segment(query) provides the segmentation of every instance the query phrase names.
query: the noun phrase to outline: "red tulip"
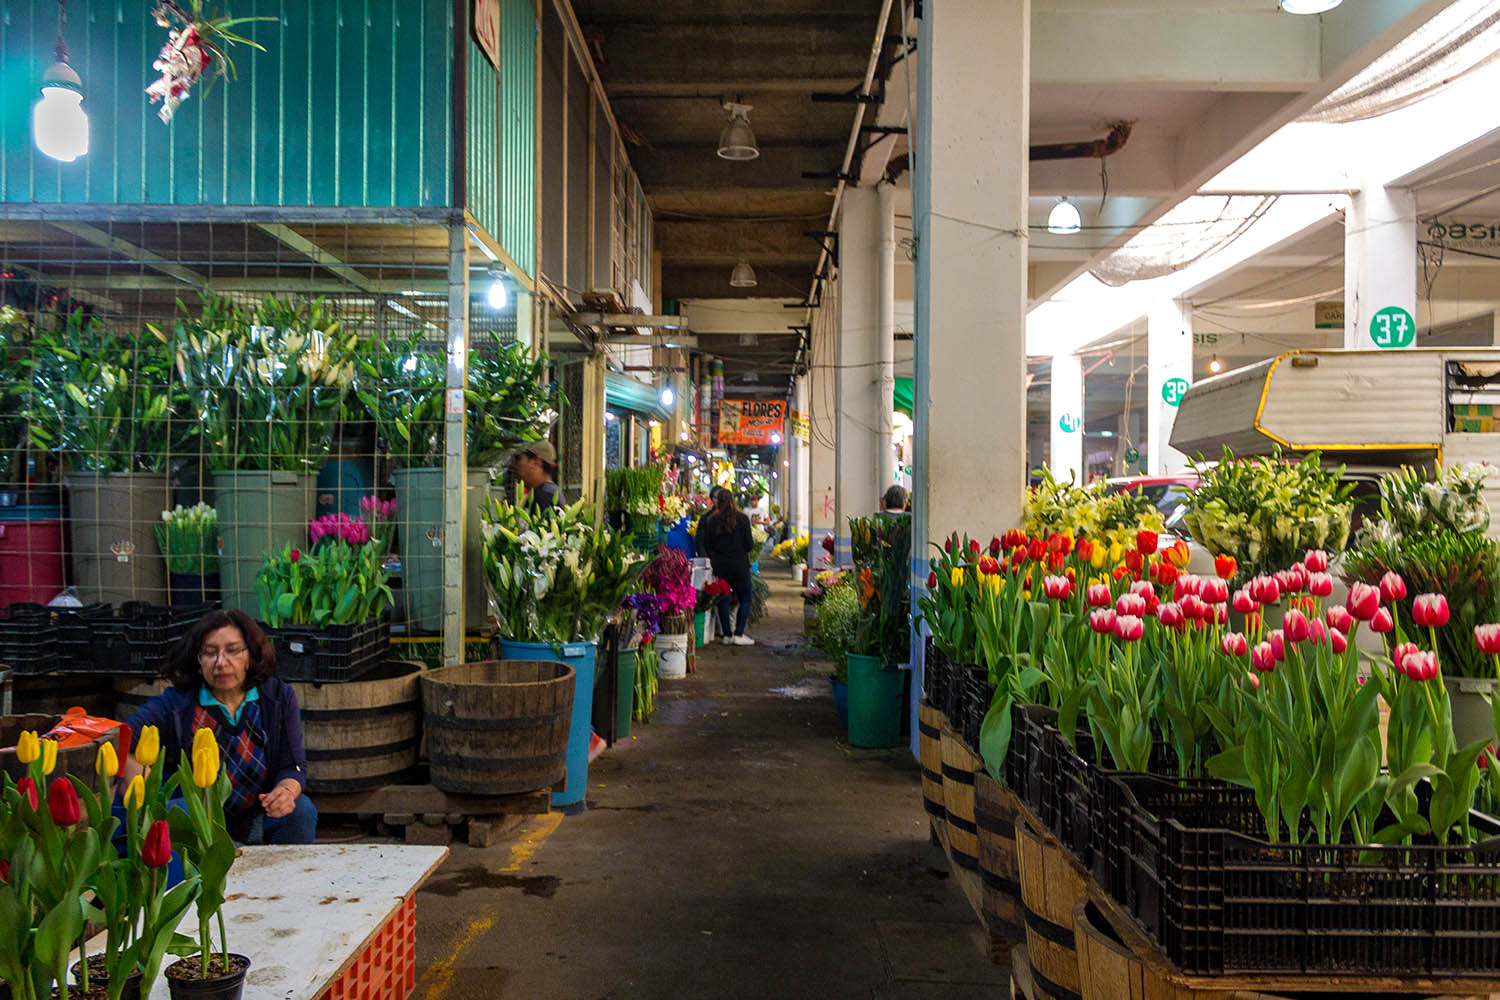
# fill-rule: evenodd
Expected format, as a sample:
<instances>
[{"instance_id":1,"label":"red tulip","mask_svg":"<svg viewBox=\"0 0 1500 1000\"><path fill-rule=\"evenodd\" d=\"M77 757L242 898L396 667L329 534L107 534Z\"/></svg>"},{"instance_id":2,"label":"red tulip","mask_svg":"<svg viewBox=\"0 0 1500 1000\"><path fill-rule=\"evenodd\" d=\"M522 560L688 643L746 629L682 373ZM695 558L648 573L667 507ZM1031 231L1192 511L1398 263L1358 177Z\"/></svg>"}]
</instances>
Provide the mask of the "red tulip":
<instances>
[{"instance_id":1,"label":"red tulip","mask_svg":"<svg viewBox=\"0 0 1500 1000\"><path fill-rule=\"evenodd\" d=\"M1252 580L1250 586L1250 593L1255 600L1262 605L1274 604L1279 601L1281 594L1280 586L1273 577L1265 576L1260 576Z\"/></svg>"},{"instance_id":2,"label":"red tulip","mask_svg":"<svg viewBox=\"0 0 1500 1000\"><path fill-rule=\"evenodd\" d=\"M1077 558L1083 562L1090 562L1094 551L1094 543L1088 539L1084 538L1077 541L1074 548L1074 552Z\"/></svg>"},{"instance_id":3,"label":"red tulip","mask_svg":"<svg viewBox=\"0 0 1500 1000\"><path fill-rule=\"evenodd\" d=\"M1405 674L1404 661L1407 656L1421 652L1420 648L1415 643L1408 642L1397 644L1392 651L1392 662L1398 672Z\"/></svg>"},{"instance_id":4,"label":"red tulip","mask_svg":"<svg viewBox=\"0 0 1500 1000\"><path fill-rule=\"evenodd\" d=\"M988 556L982 556L978 561L978 569L981 574L990 575L995 575L1001 572L999 563L995 558Z\"/></svg>"},{"instance_id":5,"label":"red tulip","mask_svg":"<svg viewBox=\"0 0 1500 1000\"><path fill-rule=\"evenodd\" d=\"M1216 578L1202 580L1200 597L1209 604L1223 604L1229 600L1229 593L1228 586L1223 579Z\"/></svg>"},{"instance_id":6,"label":"red tulip","mask_svg":"<svg viewBox=\"0 0 1500 1000\"><path fill-rule=\"evenodd\" d=\"M59 776L49 784L47 803L52 820L58 827L69 828L79 823L82 817L82 808L75 788L68 778Z\"/></svg>"},{"instance_id":7,"label":"red tulip","mask_svg":"<svg viewBox=\"0 0 1500 1000\"><path fill-rule=\"evenodd\" d=\"M1233 578L1237 572L1237 561L1231 556L1221 554L1216 556L1214 561L1216 576L1223 581L1227 581Z\"/></svg>"},{"instance_id":8,"label":"red tulip","mask_svg":"<svg viewBox=\"0 0 1500 1000\"><path fill-rule=\"evenodd\" d=\"M1092 608L1112 607L1114 600L1109 587L1105 584L1089 584L1086 593L1087 605Z\"/></svg>"},{"instance_id":9,"label":"red tulip","mask_svg":"<svg viewBox=\"0 0 1500 1000\"><path fill-rule=\"evenodd\" d=\"M997 537L992 537L988 550L991 556L998 556L1001 549L1001 540Z\"/></svg>"},{"instance_id":10,"label":"red tulip","mask_svg":"<svg viewBox=\"0 0 1500 1000\"><path fill-rule=\"evenodd\" d=\"M300 550L292 549L290 553L290 562L296 563L300 561L301 555Z\"/></svg>"},{"instance_id":11,"label":"red tulip","mask_svg":"<svg viewBox=\"0 0 1500 1000\"><path fill-rule=\"evenodd\" d=\"M1123 641L1134 642L1143 638L1144 624L1140 617L1132 615L1120 615L1115 619L1114 635Z\"/></svg>"},{"instance_id":12,"label":"red tulip","mask_svg":"<svg viewBox=\"0 0 1500 1000\"><path fill-rule=\"evenodd\" d=\"M953 538L951 537L944 540L944 550L946 554L952 554L953 548Z\"/></svg>"},{"instance_id":13,"label":"red tulip","mask_svg":"<svg viewBox=\"0 0 1500 1000\"><path fill-rule=\"evenodd\" d=\"M1180 603L1182 610L1187 618L1200 621L1212 613L1208 605L1200 598L1190 593L1183 596Z\"/></svg>"},{"instance_id":14,"label":"red tulip","mask_svg":"<svg viewBox=\"0 0 1500 1000\"><path fill-rule=\"evenodd\" d=\"M1309 576L1308 589L1311 594L1318 597L1326 597L1331 595L1333 587L1333 580L1331 575L1327 573L1315 573Z\"/></svg>"},{"instance_id":15,"label":"red tulip","mask_svg":"<svg viewBox=\"0 0 1500 1000\"><path fill-rule=\"evenodd\" d=\"M1261 673L1270 673L1275 670L1277 661L1272 645L1268 642L1261 642L1255 646L1251 653L1251 664L1253 668Z\"/></svg>"},{"instance_id":16,"label":"red tulip","mask_svg":"<svg viewBox=\"0 0 1500 1000\"><path fill-rule=\"evenodd\" d=\"M1028 547L1028 556L1032 562L1041 562L1046 558L1047 552L1047 547L1044 539L1038 537L1031 540Z\"/></svg>"},{"instance_id":17,"label":"red tulip","mask_svg":"<svg viewBox=\"0 0 1500 1000\"><path fill-rule=\"evenodd\" d=\"M1152 570L1153 577L1165 586L1174 585L1181 573L1175 566L1168 562L1162 561L1153 565Z\"/></svg>"},{"instance_id":18,"label":"red tulip","mask_svg":"<svg viewBox=\"0 0 1500 1000\"><path fill-rule=\"evenodd\" d=\"M1329 640L1328 629L1322 618L1312 618L1308 620L1309 636L1309 641L1314 644L1326 644Z\"/></svg>"},{"instance_id":19,"label":"red tulip","mask_svg":"<svg viewBox=\"0 0 1500 1000\"><path fill-rule=\"evenodd\" d=\"M1220 626L1229 624L1229 608L1227 604L1217 604L1210 606L1213 613L1213 620Z\"/></svg>"},{"instance_id":20,"label":"red tulip","mask_svg":"<svg viewBox=\"0 0 1500 1000\"><path fill-rule=\"evenodd\" d=\"M1175 602L1171 602L1160 605L1157 616L1162 625L1181 631L1185 626L1187 617L1184 611L1183 606Z\"/></svg>"},{"instance_id":21,"label":"red tulip","mask_svg":"<svg viewBox=\"0 0 1500 1000\"><path fill-rule=\"evenodd\" d=\"M1445 595L1428 593L1419 595L1415 598L1413 606L1413 619L1418 626L1427 627L1437 627L1446 625L1451 617Z\"/></svg>"},{"instance_id":22,"label":"red tulip","mask_svg":"<svg viewBox=\"0 0 1500 1000\"><path fill-rule=\"evenodd\" d=\"M1114 630L1117 616L1113 608L1099 608L1090 613L1090 627L1096 634L1112 634Z\"/></svg>"},{"instance_id":23,"label":"red tulip","mask_svg":"<svg viewBox=\"0 0 1500 1000\"><path fill-rule=\"evenodd\" d=\"M1046 597L1052 600L1065 600L1071 597L1073 589L1072 582L1063 576L1046 576L1043 581L1043 590Z\"/></svg>"},{"instance_id":24,"label":"red tulip","mask_svg":"<svg viewBox=\"0 0 1500 1000\"><path fill-rule=\"evenodd\" d=\"M1328 630L1329 637L1334 654L1342 655L1347 650L1347 639L1345 634L1335 627L1330 626Z\"/></svg>"},{"instance_id":25,"label":"red tulip","mask_svg":"<svg viewBox=\"0 0 1500 1000\"><path fill-rule=\"evenodd\" d=\"M1145 614L1147 609L1147 603L1144 598L1137 594L1131 593L1122 594L1116 603L1115 608L1116 613L1121 616L1131 616L1139 618Z\"/></svg>"},{"instance_id":26,"label":"red tulip","mask_svg":"<svg viewBox=\"0 0 1500 1000\"><path fill-rule=\"evenodd\" d=\"M1002 547L1008 550L1013 549L1019 546L1023 547L1029 542L1025 532L1017 529L1010 529L1003 534L1002 539Z\"/></svg>"},{"instance_id":27,"label":"red tulip","mask_svg":"<svg viewBox=\"0 0 1500 1000\"><path fill-rule=\"evenodd\" d=\"M1482 770L1487 769L1490 765L1490 758L1495 752L1494 745L1487 745L1486 749L1481 751L1476 760L1477 767Z\"/></svg>"},{"instance_id":28,"label":"red tulip","mask_svg":"<svg viewBox=\"0 0 1500 1000\"><path fill-rule=\"evenodd\" d=\"M1159 541L1159 536L1155 531L1143 530L1136 533L1136 547L1142 555L1151 555L1157 552Z\"/></svg>"},{"instance_id":29,"label":"red tulip","mask_svg":"<svg viewBox=\"0 0 1500 1000\"><path fill-rule=\"evenodd\" d=\"M970 549L971 555L976 557L979 556L982 551L980 542L976 539L970 539Z\"/></svg>"},{"instance_id":30,"label":"red tulip","mask_svg":"<svg viewBox=\"0 0 1500 1000\"><path fill-rule=\"evenodd\" d=\"M1481 652L1488 655L1500 655L1500 624L1484 624L1475 626L1474 631L1476 643Z\"/></svg>"},{"instance_id":31,"label":"red tulip","mask_svg":"<svg viewBox=\"0 0 1500 1000\"><path fill-rule=\"evenodd\" d=\"M1073 550L1073 543L1071 538L1066 535L1055 533L1048 538L1048 546L1049 552L1066 556Z\"/></svg>"},{"instance_id":32,"label":"red tulip","mask_svg":"<svg viewBox=\"0 0 1500 1000\"><path fill-rule=\"evenodd\" d=\"M4 860L0 860L0 882L8 881L8 877L10 869L10 863Z\"/></svg>"},{"instance_id":33,"label":"red tulip","mask_svg":"<svg viewBox=\"0 0 1500 1000\"><path fill-rule=\"evenodd\" d=\"M1438 670L1435 654L1431 652L1416 652L1407 654L1402 661L1402 672L1415 681L1424 682L1438 676Z\"/></svg>"},{"instance_id":34,"label":"red tulip","mask_svg":"<svg viewBox=\"0 0 1500 1000\"><path fill-rule=\"evenodd\" d=\"M1394 619L1387 608L1379 608L1369 622L1371 630L1379 634L1390 633L1394 628Z\"/></svg>"},{"instance_id":35,"label":"red tulip","mask_svg":"<svg viewBox=\"0 0 1500 1000\"><path fill-rule=\"evenodd\" d=\"M172 853L169 824L164 820L158 820L151 825L141 846L141 861L147 868L163 868L169 863Z\"/></svg>"},{"instance_id":36,"label":"red tulip","mask_svg":"<svg viewBox=\"0 0 1500 1000\"><path fill-rule=\"evenodd\" d=\"M1407 587L1402 577L1393 571L1389 571L1382 576L1378 586L1383 601L1393 603L1405 598L1407 594Z\"/></svg>"},{"instance_id":37,"label":"red tulip","mask_svg":"<svg viewBox=\"0 0 1500 1000\"><path fill-rule=\"evenodd\" d=\"M1303 564L1309 574L1326 573L1329 567L1329 557L1325 551L1318 549L1306 551Z\"/></svg>"},{"instance_id":38,"label":"red tulip","mask_svg":"<svg viewBox=\"0 0 1500 1000\"><path fill-rule=\"evenodd\" d=\"M1246 656L1249 648L1247 639L1242 633L1225 633L1221 638L1221 650L1228 655L1238 657Z\"/></svg>"},{"instance_id":39,"label":"red tulip","mask_svg":"<svg viewBox=\"0 0 1500 1000\"><path fill-rule=\"evenodd\" d=\"M1271 648L1274 657L1277 662L1284 662L1286 657L1285 645L1286 641L1284 630L1279 629L1268 632L1267 639Z\"/></svg>"},{"instance_id":40,"label":"red tulip","mask_svg":"<svg viewBox=\"0 0 1500 1000\"><path fill-rule=\"evenodd\" d=\"M1333 605L1326 610L1324 618L1329 626L1347 635L1354 625L1354 618L1343 605Z\"/></svg>"},{"instance_id":41,"label":"red tulip","mask_svg":"<svg viewBox=\"0 0 1500 1000\"><path fill-rule=\"evenodd\" d=\"M1359 621L1371 621L1380 609L1380 593L1376 588L1361 582L1356 582L1351 587L1347 607L1354 618Z\"/></svg>"},{"instance_id":42,"label":"red tulip","mask_svg":"<svg viewBox=\"0 0 1500 1000\"><path fill-rule=\"evenodd\" d=\"M1242 588L1234 593L1232 600L1232 606L1236 612L1247 615L1258 611L1259 603L1251 594L1248 588Z\"/></svg>"},{"instance_id":43,"label":"red tulip","mask_svg":"<svg viewBox=\"0 0 1500 1000\"><path fill-rule=\"evenodd\" d=\"M938 581L935 571L929 573L929 576L927 580L927 588L930 592L936 589Z\"/></svg>"},{"instance_id":44,"label":"red tulip","mask_svg":"<svg viewBox=\"0 0 1500 1000\"><path fill-rule=\"evenodd\" d=\"M30 807L33 812L38 809L38 797L36 785L31 777L27 776L20 779L16 784L16 789L19 795L28 802Z\"/></svg>"},{"instance_id":45,"label":"red tulip","mask_svg":"<svg viewBox=\"0 0 1500 1000\"><path fill-rule=\"evenodd\" d=\"M1301 611L1293 609L1286 612L1283 621L1283 630L1286 640L1294 644L1300 643L1308 640L1310 636L1310 623L1308 619Z\"/></svg>"}]
</instances>

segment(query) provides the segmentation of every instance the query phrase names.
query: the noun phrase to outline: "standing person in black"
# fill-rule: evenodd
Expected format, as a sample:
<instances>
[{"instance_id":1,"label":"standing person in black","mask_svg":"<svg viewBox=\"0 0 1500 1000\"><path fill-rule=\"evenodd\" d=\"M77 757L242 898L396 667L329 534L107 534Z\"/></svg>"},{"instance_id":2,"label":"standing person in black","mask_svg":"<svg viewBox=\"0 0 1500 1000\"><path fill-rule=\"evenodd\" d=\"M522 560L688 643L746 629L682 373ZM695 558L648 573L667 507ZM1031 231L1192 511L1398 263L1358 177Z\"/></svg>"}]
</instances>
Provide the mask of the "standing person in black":
<instances>
[{"instance_id":1,"label":"standing person in black","mask_svg":"<svg viewBox=\"0 0 1500 1000\"><path fill-rule=\"evenodd\" d=\"M566 506L566 501L557 484L558 469L556 452L550 441L543 439L527 445L512 457L512 465L517 477L521 479L528 491L526 506L532 514L548 508Z\"/></svg>"},{"instance_id":2,"label":"standing person in black","mask_svg":"<svg viewBox=\"0 0 1500 1000\"><path fill-rule=\"evenodd\" d=\"M700 520L696 541L700 552L709 559L712 570L716 577L729 583L739 604L734 631L731 636L729 612L730 596L723 597L716 608L723 644L754 645L754 640L744 634L750 614L753 598L749 556L754 547L749 518L737 509L733 493L727 489L720 488L713 494L715 507Z\"/></svg>"}]
</instances>

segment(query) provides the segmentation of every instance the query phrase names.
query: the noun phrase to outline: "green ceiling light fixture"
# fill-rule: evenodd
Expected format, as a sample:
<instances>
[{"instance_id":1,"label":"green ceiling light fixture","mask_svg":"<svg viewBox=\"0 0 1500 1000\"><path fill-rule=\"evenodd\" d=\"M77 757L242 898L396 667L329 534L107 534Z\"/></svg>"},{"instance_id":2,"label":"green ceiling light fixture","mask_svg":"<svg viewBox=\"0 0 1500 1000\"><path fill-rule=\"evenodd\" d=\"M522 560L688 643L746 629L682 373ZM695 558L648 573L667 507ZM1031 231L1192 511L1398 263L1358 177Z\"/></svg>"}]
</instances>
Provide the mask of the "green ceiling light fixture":
<instances>
[{"instance_id":1,"label":"green ceiling light fixture","mask_svg":"<svg viewBox=\"0 0 1500 1000\"><path fill-rule=\"evenodd\" d=\"M729 281L730 287L741 288L748 288L757 286L757 280L754 270L746 259L741 258L733 269Z\"/></svg>"},{"instance_id":2,"label":"green ceiling light fixture","mask_svg":"<svg viewBox=\"0 0 1500 1000\"><path fill-rule=\"evenodd\" d=\"M725 102L723 106L728 113L729 117L721 132L716 154L721 158L733 161L747 161L757 159L760 154L753 131L748 121L748 116L753 106L735 102Z\"/></svg>"},{"instance_id":3,"label":"green ceiling light fixture","mask_svg":"<svg viewBox=\"0 0 1500 1000\"><path fill-rule=\"evenodd\" d=\"M1078 233L1081 229L1081 216L1077 207L1065 196L1059 198L1058 202L1052 209L1049 215L1047 227L1049 233L1060 235L1069 235Z\"/></svg>"},{"instance_id":4,"label":"green ceiling light fixture","mask_svg":"<svg viewBox=\"0 0 1500 1000\"><path fill-rule=\"evenodd\" d=\"M1343 0L1279 0L1281 9L1289 13L1303 15L1319 15L1338 7Z\"/></svg>"},{"instance_id":5,"label":"green ceiling light fixture","mask_svg":"<svg viewBox=\"0 0 1500 1000\"><path fill-rule=\"evenodd\" d=\"M89 145L89 124L87 115L82 106L81 78L68 62L69 52L65 42L66 13L64 0L59 0L59 29L55 52L57 61L43 73L40 98L32 108L32 127L34 142L40 152L62 162L69 163L88 153Z\"/></svg>"}]
</instances>

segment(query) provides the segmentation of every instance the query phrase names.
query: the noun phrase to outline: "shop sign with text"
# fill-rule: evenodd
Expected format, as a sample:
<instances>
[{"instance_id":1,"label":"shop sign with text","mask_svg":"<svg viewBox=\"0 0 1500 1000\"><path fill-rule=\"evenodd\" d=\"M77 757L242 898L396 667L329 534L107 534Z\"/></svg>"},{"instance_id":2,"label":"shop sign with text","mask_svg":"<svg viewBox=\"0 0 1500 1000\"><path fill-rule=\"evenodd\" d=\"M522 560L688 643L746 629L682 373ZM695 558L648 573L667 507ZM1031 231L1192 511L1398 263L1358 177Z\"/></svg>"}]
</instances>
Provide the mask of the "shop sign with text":
<instances>
[{"instance_id":1,"label":"shop sign with text","mask_svg":"<svg viewBox=\"0 0 1500 1000\"><path fill-rule=\"evenodd\" d=\"M720 445L768 445L779 442L773 441L773 435L781 435L785 423L787 406L785 401L744 400L724 399L720 405L719 440Z\"/></svg>"}]
</instances>

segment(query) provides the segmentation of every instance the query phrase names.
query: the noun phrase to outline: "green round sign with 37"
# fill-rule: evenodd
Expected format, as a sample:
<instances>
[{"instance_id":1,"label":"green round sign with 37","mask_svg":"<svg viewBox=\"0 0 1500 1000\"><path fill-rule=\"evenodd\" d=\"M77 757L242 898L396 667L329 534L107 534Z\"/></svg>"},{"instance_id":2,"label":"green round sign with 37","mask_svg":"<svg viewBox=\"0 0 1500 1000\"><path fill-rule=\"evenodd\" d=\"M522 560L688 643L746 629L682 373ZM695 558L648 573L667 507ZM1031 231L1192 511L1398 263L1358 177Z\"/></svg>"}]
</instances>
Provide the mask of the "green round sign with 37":
<instances>
[{"instance_id":1,"label":"green round sign with 37","mask_svg":"<svg viewBox=\"0 0 1500 1000\"><path fill-rule=\"evenodd\" d=\"M1375 346L1382 349L1395 349L1408 347L1414 343L1416 331L1416 325L1411 313L1400 307L1391 306L1380 309L1372 318L1370 326L1370 337Z\"/></svg>"},{"instance_id":2,"label":"green round sign with 37","mask_svg":"<svg viewBox=\"0 0 1500 1000\"><path fill-rule=\"evenodd\" d=\"M1190 385L1187 379L1178 377L1166 380L1163 384L1162 391L1162 397L1165 402L1174 407L1179 405Z\"/></svg>"}]
</instances>

